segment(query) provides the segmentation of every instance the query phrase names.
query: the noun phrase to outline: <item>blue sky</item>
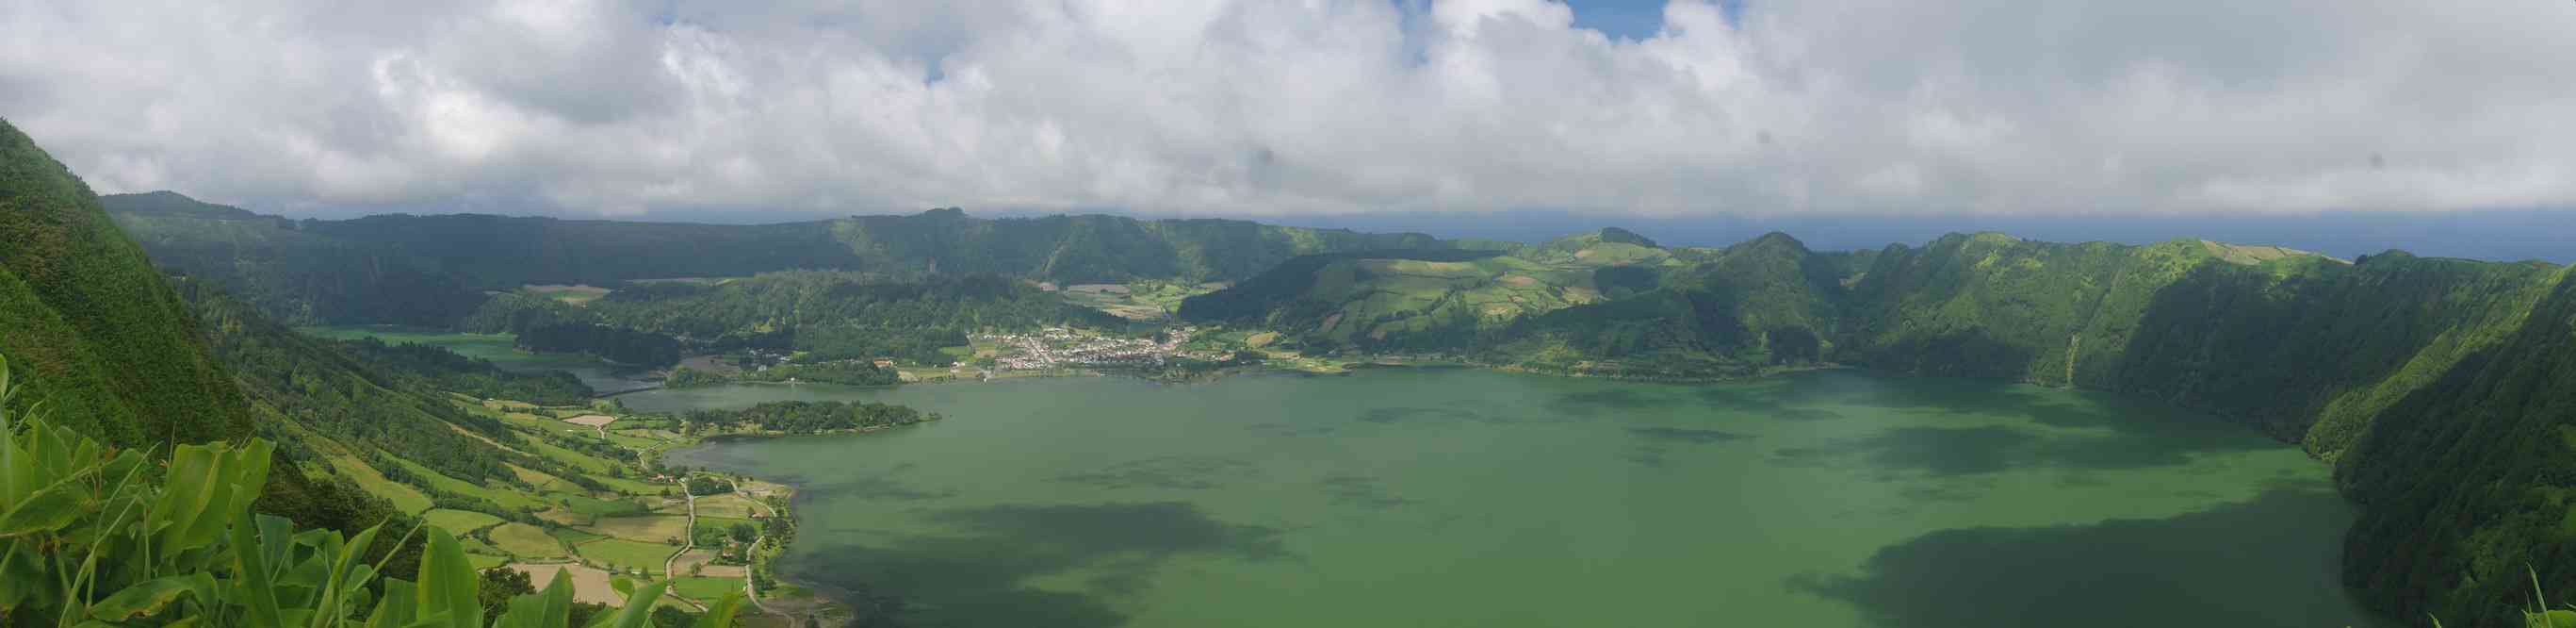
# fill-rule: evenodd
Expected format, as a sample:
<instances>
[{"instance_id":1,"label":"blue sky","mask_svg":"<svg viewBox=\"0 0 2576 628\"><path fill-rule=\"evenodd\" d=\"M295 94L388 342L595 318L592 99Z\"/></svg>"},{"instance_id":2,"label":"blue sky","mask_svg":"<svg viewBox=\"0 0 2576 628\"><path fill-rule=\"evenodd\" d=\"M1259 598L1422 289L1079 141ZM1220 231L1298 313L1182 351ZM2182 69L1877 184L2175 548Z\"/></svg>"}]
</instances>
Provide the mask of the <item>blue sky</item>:
<instances>
[{"instance_id":1,"label":"blue sky","mask_svg":"<svg viewBox=\"0 0 2576 628\"><path fill-rule=\"evenodd\" d=\"M1661 0L1572 0L1567 3L1573 8L1576 26L1600 31L1610 36L1635 39L1652 36L1661 23L1665 3ZM1719 3L1726 8L1730 16L1739 14L1744 0L1726 0Z\"/></svg>"}]
</instances>

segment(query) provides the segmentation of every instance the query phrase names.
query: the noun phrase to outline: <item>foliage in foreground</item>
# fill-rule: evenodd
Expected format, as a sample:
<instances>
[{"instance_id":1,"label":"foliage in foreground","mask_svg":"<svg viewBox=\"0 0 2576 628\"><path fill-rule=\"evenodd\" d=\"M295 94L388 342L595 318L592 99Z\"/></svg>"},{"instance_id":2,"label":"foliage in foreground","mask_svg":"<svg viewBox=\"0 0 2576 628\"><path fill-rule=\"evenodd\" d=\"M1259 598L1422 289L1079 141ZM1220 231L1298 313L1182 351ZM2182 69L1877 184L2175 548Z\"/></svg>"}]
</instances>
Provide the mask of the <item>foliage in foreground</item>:
<instances>
[{"instance_id":1,"label":"foliage in foreground","mask_svg":"<svg viewBox=\"0 0 2576 628\"><path fill-rule=\"evenodd\" d=\"M569 628L574 605L570 578L561 572L540 592L512 597L487 624L477 577L455 537L432 526L414 531L426 545L414 580L387 577L361 557L383 530L377 525L348 538L332 530L296 530L287 519L254 514L250 508L269 472L273 446L265 440L175 446L163 466L143 452L108 446L46 421L40 407L21 422L0 410L0 429L10 433L0 444L0 626L300 626ZM587 626L645 627L668 583L637 586L621 580L616 588L631 601L624 609L596 616ZM730 627L741 598L728 595L693 624L702 628ZM5 359L0 359L0 402L13 393Z\"/></svg>"}]
</instances>

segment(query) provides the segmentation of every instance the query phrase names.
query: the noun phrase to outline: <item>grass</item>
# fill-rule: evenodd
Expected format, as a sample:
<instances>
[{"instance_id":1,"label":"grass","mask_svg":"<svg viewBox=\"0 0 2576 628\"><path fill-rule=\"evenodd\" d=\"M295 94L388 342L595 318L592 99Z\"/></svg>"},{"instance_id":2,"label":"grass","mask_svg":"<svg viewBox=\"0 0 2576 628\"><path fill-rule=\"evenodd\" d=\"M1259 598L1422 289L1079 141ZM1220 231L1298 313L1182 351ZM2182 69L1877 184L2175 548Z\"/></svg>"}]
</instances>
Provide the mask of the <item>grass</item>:
<instances>
[{"instance_id":1,"label":"grass","mask_svg":"<svg viewBox=\"0 0 2576 628\"><path fill-rule=\"evenodd\" d=\"M588 528L592 531L614 537L633 540L659 542L663 540L684 538L688 532L688 518L684 516L657 515L638 517L604 517L597 520Z\"/></svg>"},{"instance_id":2,"label":"grass","mask_svg":"<svg viewBox=\"0 0 2576 628\"><path fill-rule=\"evenodd\" d=\"M533 497L517 491L494 490L442 474L425 466L406 460L394 459L409 471L427 480L432 487L440 491L460 495L485 499L506 508L514 509L522 507L542 508L545 504Z\"/></svg>"},{"instance_id":3,"label":"grass","mask_svg":"<svg viewBox=\"0 0 2576 628\"><path fill-rule=\"evenodd\" d=\"M428 511L422 515L426 522L460 535L504 522L501 518L486 513L448 509L436 509Z\"/></svg>"},{"instance_id":4,"label":"grass","mask_svg":"<svg viewBox=\"0 0 2576 628\"><path fill-rule=\"evenodd\" d=\"M569 526L588 525L593 518L559 507L537 511L536 516L543 520Z\"/></svg>"},{"instance_id":5,"label":"grass","mask_svg":"<svg viewBox=\"0 0 2576 628\"><path fill-rule=\"evenodd\" d=\"M602 499L586 495L567 493L549 493L545 498L559 504L566 510L584 517L591 518L642 514L648 510L633 501Z\"/></svg>"},{"instance_id":6,"label":"grass","mask_svg":"<svg viewBox=\"0 0 2576 628\"><path fill-rule=\"evenodd\" d=\"M658 496L664 489L671 489L675 487L628 478L620 478L600 476L593 476L594 480L613 489L627 494L643 496Z\"/></svg>"},{"instance_id":7,"label":"grass","mask_svg":"<svg viewBox=\"0 0 2576 628\"><path fill-rule=\"evenodd\" d=\"M555 460L586 473L592 474L605 475L611 467L611 463L602 459L559 447L541 440L528 439L529 453ZM578 435L563 431L566 435L596 439L589 428L581 428ZM566 425L559 421L548 421L554 430Z\"/></svg>"},{"instance_id":8,"label":"grass","mask_svg":"<svg viewBox=\"0 0 2576 628\"><path fill-rule=\"evenodd\" d=\"M752 525L757 529L757 525L752 519L742 518L712 517L704 515L703 510L697 521L697 527L704 529L729 530L731 525L738 524Z\"/></svg>"},{"instance_id":9,"label":"grass","mask_svg":"<svg viewBox=\"0 0 2576 628\"><path fill-rule=\"evenodd\" d=\"M521 523L508 523L491 529L484 534L495 549L523 559L550 558L566 556L563 544L544 530L532 525Z\"/></svg>"},{"instance_id":10,"label":"grass","mask_svg":"<svg viewBox=\"0 0 2576 628\"><path fill-rule=\"evenodd\" d=\"M506 465L520 481L525 482L541 490L553 489L570 486L566 481L543 472L528 469L514 465Z\"/></svg>"},{"instance_id":11,"label":"grass","mask_svg":"<svg viewBox=\"0 0 2576 628\"><path fill-rule=\"evenodd\" d=\"M566 545L576 546L606 538L605 536L592 532L571 528L556 528L545 531L548 535L560 541Z\"/></svg>"},{"instance_id":12,"label":"grass","mask_svg":"<svg viewBox=\"0 0 2576 628\"><path fill-rule=\"evenodd\" d=\"M738 494L728 493L727 494L697 498L696 503L697 513L702 517L719 517L737 519L748 519L752 512L766 512L767 508L756 508L749 499Z\"/></svg>"},{"instance_id":13,"label":"grass","mask_svg":"<svg viewBox=\"0 0 2576 628\"><path fill-rule=\"evenodd\" d=\"M433 500L414 487L389 480L376 470L355 458L347 456L329 456L329 464L343 476L349 478L368 493L388 500L396 508L404 513L415 514L428 510L433 507Z\"/></svg>"},{"instance_id":14,"label":"grass","mask_svg":"<svg viewBox=\"0 0 2576 628\"><path fill-rule=\"evenodd\" d=\"M611 538L606 538L578 545L575 549L580 556L593 562L623 571L630 569L640 569L649 575L658 575L665 559L678 550L677 546L633 541Z\"/></svg>"},{"instance_id":15,"label":"grass","mask_svg":"<svg viewBox=\"0 0 2576 628\"><path fill-rule=\"evenodd\" d=\"M543 298L558 300L571 305L584 305L609 293L610 289L584 285L526 285L521 288L522 293Z\"/></svg>"},{"instance_id":16,"label":"grass","mask_svg":"<svg viewBox=\"0 0 2576 628\"><path fill-rule=\"evenodd\" d=\"M699 577L680 577L672 581L671 589L682 597L703 602L711 602L731 593L741 591L744 585L743 579L737 578Z\"/></svg>"}]
</instances>

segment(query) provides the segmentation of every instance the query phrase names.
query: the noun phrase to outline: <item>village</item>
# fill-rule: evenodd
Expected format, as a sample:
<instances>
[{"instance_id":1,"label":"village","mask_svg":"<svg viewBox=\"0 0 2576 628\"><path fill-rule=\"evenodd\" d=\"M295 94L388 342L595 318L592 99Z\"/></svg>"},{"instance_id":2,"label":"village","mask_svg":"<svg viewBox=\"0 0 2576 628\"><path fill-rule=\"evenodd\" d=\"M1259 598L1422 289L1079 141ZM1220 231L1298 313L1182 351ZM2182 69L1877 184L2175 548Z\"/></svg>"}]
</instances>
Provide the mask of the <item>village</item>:
<instances>
[{"instance_id":1,"label":"village","mask_svg":"<svg viewBox=\"0 0 2576 628\"><path fill-rule=\"evenodd\" d=\"M1227 356L1219 352L1185 350L1181 348L1199 333L1195 327L1181 326L1166 330L1156 338L1119 337L1052 326L1032 334L982 334L969 337L977 343L994 345L994 368L999 371L1060 369L1067 368L1130 368L1163 366L1175 359L1222 360Z\"/></svg>"}]
</instances>

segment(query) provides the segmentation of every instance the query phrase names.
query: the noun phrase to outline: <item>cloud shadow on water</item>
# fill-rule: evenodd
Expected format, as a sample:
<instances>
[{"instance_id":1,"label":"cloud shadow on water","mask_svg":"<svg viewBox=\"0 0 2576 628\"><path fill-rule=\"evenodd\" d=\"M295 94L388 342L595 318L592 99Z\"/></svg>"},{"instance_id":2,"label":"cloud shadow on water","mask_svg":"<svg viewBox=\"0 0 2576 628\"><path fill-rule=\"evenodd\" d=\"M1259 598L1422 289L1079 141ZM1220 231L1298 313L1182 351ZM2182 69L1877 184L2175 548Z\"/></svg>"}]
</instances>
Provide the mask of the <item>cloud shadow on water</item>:
<instances>
[{"instance_id":1,"label":"cloud shadow on water","mask_svg":"<svg viewBox=\"0 0 2576 628\"><path fill-rule=\"evenodd\" d=\"M1236 459L1200 456L1167 456L1117 463L1097 470L1059 474L1054 481L1102 489L1151 488L1193 490L1216 488L1229 481L1248 479L1258 475L1258 469L1250 462Z\"/></svg>"},{"instance_id":2,"label":"cloud shadow on water","mask_svg":"<svg viewBox=\"0 0 2576 628\"><path fill-rule=\"evenodd\" d=\"M1386 425L1403 423L1447 421L1493 424L1507 424L1510 420L1469 410L1445 408L1392 407L1365 409L1357 418L1363 422Z\"/></svg>"},{"instance_id":3,"label":"cloud shadow on water","mask_svg":"<svg viewBox=\"0 0 2576 628\"><path fill-rule=\"evenodd\" d=\"M1627 430L1633 435L1650 441L1679 444L1701 445L1740 441L1754 438L1750 435L1719 430L1664 427L1638 427Z\"/></svg>"},{"instance_id":4,"label":"cloud shadow on water","mask_svg":"<svg viewBox=\"0 0 2576 628\"><path fill-rule=\"evenodd\" d=\"M912 536L890 540L882 546L819 546L814 552L796 554L782 566L792 578L823 585L829 594L858 608L863 625L930 626L1042 626L1081 628L1120 626L1127 620L1111 602L1142 590L1164 562L1179 555L1210 554L1259 561L1291 559L1276 528L1222 523L1183 501L1062 505L1007 505L931 511L927 518L949 527L949 534ZM1031 579L1069 573L1084 574L1085 593L1038 590L1027 584Z\"/></svg>"},{"instance_id":5,"label":"cloud shadow on water","mask_svg":"<svg viewBox=\"0 0 2576 628\"><path fill-rule=\"evenodd\" d=\"M1649 394L1637 387L1632 386L1561 394L1546 405L1550 410L1560 415L1591 417L1614 412L1629 412L1680 405L1680 399L1658 394Z\"/></svg>"},{"instance_id":6,"label":"cloud shadow on water","mask_svg":"<svg viewBox=\"0 0 2576 628\"><path fill-rule=\"evenodd\" d=\"M1331 503L1342 506L1348 506L1371 510L1385 510L1412 504L1414 500L1396 496L1385 489L1374 477L1344 474L1326 477L1320 481Z\"/></svg>"},{"instance_id":7,"label":"cloud shadow on water","mask_svg":"<svg viewBox=\"0 0 2576 628\"><path fill-rule=\"evenodd\" d=\"M2086 434L2057 434L2006 426L1954 427L1906 427L1886 429L1866 436L1837 440L1818 447L1785 448L1771 452L1775 462L1785 465L1815 467L1856 465L1888 475L1914 474L1956 476L1993 473L2033 466L2082 470L2118 470L2186 465L2195 455L2279 448L2278 444L2233 429L2226 433L2182 432Z\"/></svg>"},{"instance_id":8,"label":"cloud shadow on water","mask_svg":"<svg viewBox=\"0 0 2576 628\"><path fill-rule=\"evenodd\" d=\"M954 489L926 489L917 487L888 476L860 476L827 483L803 483L804 498L821 501L829 501L838 496L845 495L872 501L920 502L952 498L960 493Z\"/></svg>"},{"instance_id":9,"label":"cloud shadow on water","mask_svg":"<svg viewBox=\"0 0 2576 628\"><path fill-rule=\"evenodd\" d=\"M2367 626L2380 624L2350 606L2334 567L2343 528L2350 523L2350 509L2320 481L2274 487L2251 499L2165 519L2114 520L2097 524L2030 528L1974 528L1942 530L1878 550L1857 575L1802 575L1788 580L1790 589L1856 605L1872 625L1933 628L2101 626Z\"/></svg>"}]
</instances>

